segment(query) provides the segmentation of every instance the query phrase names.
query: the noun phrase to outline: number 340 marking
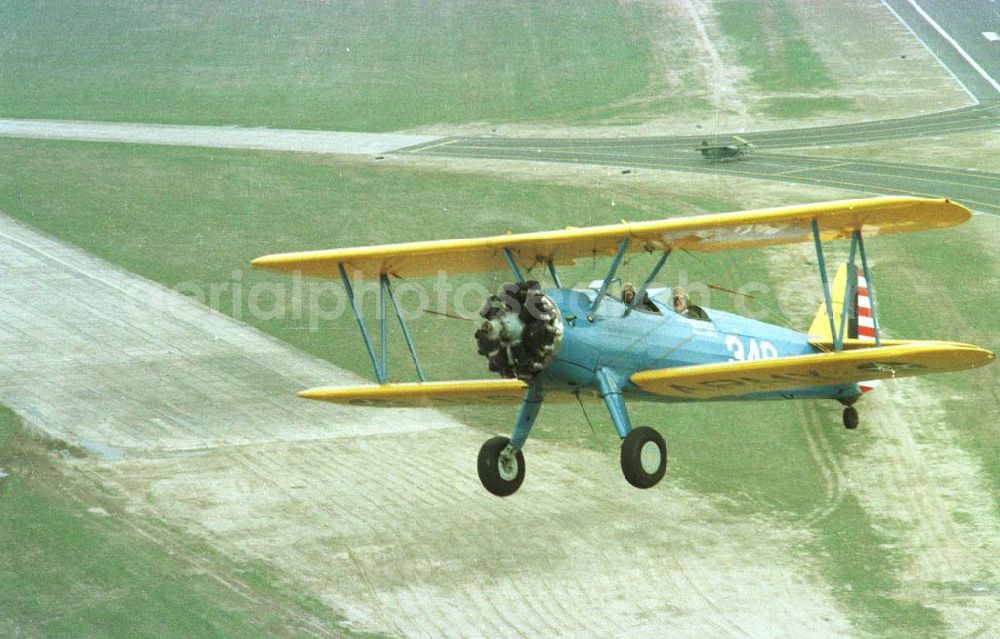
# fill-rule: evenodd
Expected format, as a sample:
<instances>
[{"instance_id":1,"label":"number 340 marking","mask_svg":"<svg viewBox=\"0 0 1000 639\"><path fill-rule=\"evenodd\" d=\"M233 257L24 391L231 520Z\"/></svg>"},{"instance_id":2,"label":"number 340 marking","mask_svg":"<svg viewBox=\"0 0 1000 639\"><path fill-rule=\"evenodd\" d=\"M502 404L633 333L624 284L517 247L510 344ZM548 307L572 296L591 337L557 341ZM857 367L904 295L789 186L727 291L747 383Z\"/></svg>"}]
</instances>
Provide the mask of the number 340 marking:
<instances>
[{"instance_id":1,"label":"number 340 marking","mask_svg":"<svg viewBox=\"0 0 1000 639\"><path fill-rule=\"evenodd\" d=\"M730 361L748 361L766 359L774 359L778 357L777 349L771 342L764 340L759 341L755 338L749 338L749 344L745 346L743 340L734 335L726 335L726 347L731 354Z\"/></svg>"}]
</instances>

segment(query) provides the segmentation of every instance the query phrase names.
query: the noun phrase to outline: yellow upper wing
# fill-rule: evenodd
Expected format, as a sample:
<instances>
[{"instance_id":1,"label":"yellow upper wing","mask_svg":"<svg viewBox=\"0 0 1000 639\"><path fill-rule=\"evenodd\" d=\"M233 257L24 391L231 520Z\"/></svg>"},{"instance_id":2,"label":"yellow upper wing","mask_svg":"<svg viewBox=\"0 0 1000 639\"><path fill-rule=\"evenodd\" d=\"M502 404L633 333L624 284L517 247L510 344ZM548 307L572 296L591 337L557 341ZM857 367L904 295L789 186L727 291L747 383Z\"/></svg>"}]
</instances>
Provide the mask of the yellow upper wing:
<instances>
[{"instance_id":1,"label":"yellow upper wing","mask_svg":"<svg viewBox=\"0 0 1000 639\"><path fill-rule=\"evenodd\" d=\"M988 364L996 357L992 352L970 345L945 342L908 342L890 346L764 360L731 362L645 371L633 374L630 380L642 390L664 396L692 399L709 399L816 386L845 384L871 380L964 370Z\"/></svg>"},{"instance_id":2,"label":"yellow upper wing","mask_svg":"<svg viewBox=\"0 0 1000 639\"><path fill-rule=\"evenodd\" d=\"M629 251L661 251L668 247L697 251L715 251L811 241L811 223L815 218L823 240L846 239L859 228L866 236L892 234L952 226L966 221L972 215L967 209L950 201L903 197L887 197L833 202L652 221L478 238L413 242L409 243L269 255L252 260L253 267L316 276L337 277L339 263L350 273L371 277L387 274L403 277L433 275L441 271L462 272L498 271L506 268L503 250L508 249L519 266L528 269L550 260L557 264L573 263L576 258L613 254L624 237L631 240Z\"/></svg>"}]
</instances>

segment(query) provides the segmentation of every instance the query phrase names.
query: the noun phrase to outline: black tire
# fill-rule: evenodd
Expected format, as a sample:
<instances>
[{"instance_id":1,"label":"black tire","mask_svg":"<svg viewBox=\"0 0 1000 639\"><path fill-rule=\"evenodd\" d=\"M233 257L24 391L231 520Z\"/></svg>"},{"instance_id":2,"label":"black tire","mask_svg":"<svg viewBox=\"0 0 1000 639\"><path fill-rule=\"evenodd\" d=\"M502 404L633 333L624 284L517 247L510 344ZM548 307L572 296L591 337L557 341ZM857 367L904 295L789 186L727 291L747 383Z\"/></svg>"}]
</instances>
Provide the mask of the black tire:
<instances>
[{"instance_id":1,"label":"black tire","mask_svg":"<svg viewBox=\"0 0 1000 639\"><path fill-rule=\"evenodd\" d=\"M627 481L635 487L644 489L653 487L662 479L665 473L667 464L667 451L664 439L656 430L648 427L639 427L634 429L627 435L622 444L620 458L622 471Z\"/></svg>"},{"instance_id":2,"label":"black tire","mask_svg":"<svg viewBox=\"0 0 1000 639\"><path fill-rule=\"evenodd\" d=\"M843 415L843 423L846 429L853 430L857 428L859 424L859 417L857 409L852 406L844 408Z\"/></svg>"},{"instance_id":3,"label":"black tire","mask_svg":"<svg viewBox=\"0 0 1000 639\"><path fill-rule=\"evenodd\" d=\"M478 458L478 473L483 486L491 493L497 496L504 497L511 495L518 490L524 480L526 468L523 454L519 449L512 460L514 468L504 466L501 460L501 455L508 446L510 442L509 438L497 436L484 443L480 450Z\"/></svg>"}]
</instances>

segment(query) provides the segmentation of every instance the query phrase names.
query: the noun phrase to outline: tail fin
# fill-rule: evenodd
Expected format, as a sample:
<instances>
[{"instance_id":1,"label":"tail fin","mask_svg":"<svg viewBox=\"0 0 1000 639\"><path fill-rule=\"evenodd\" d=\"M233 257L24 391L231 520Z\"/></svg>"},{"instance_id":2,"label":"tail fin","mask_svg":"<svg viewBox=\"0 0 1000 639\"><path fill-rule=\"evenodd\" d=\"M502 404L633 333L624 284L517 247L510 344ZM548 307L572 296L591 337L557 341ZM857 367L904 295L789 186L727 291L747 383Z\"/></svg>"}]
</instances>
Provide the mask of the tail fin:
<instances>
[{"instance_id":1,"label":"tail fin","mask_svg":"<svg viewBox=\"0 0 1000 639\"><path fill-rule=\"evenodd\" d=\"M852 265L845 263L838 270L832 282L831 291L832 305L834 316L834 327L839 330L843 310L844 293L849 279L854 281L856 268ZM808 332L810 336L822 341L833 342L833 335L830 328L829 317L825 303L821 303ZM857 337L857 328L856 313L857 305L855 301L856 294L852 292L848 300L848 337ZM852 324L854 333L851 332Z\"/></svg>"},{"instance_id":2,"label":"tail fin","mask_svg":"<svg viewBox=\"0 0 1000 639\"><path fill-rule=\"evenodd\" d=\"M831 292L835 331L839 330L842 316L846 311L847 315L846 338L875 342L874 320L871 311L871 300L866 279L854 264L843 263L838 270L832 283ZM821 303L809 330L809 335L821 341L832 343L833 337L825 303ZM869 392L879 383L876 381L858 383L862 392ZM847 310L844 309L844 294L849 281L854 284L847 298Z\"/></svg>"}]
</instances>

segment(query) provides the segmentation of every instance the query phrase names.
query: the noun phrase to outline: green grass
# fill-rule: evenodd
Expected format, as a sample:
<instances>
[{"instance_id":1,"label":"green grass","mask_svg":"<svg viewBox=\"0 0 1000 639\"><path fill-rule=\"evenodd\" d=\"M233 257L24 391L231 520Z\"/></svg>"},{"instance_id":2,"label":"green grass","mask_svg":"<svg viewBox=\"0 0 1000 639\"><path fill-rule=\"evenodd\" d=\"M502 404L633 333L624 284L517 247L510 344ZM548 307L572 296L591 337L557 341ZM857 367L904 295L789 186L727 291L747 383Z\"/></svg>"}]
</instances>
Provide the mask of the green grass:
<instances>
[{"instance_id":1,"label":"green grass","mask_svg":"<svg viewBox=\"0 0 1000 639\"><path fill-rule=\"evenodd\" d=\"M821 58L804 37L803 29L791 8L790 0L723 0L714 4L717 11L720 28L737 53L738 62L750 70L753 83L762 91L804 91L835 88L836 84ZM832 101L830 107L844 106Z\"/></svg>"},{"instance_id":2,"label":"green grass","mask_svg":"<svg viewBox=\"0 0 1000 639\"><path fill-rule=\"evenodd\" d=\"M247 270L250 258L267 252L531 230L661 217L668 214L739 208L739 202L691 193L664 197L637 186L616 194L616 206L611 207L606 189L574 187L394 165L390 163L288 154L10 140L0 143L0 210L169 287L185 281L204 290L221 281L231 284L219 297L219 309L232 312L234 299L246 310L251 288L260 283L289 286L288 278ZM848 455L846 442L864 442L839 426L839 408L833 404L772 402L667 406L641 403L631 407L633 422L661 427L671 444L671 480L747 515L759 512L810 528L818 545L808 554L861 625L885 636L932 636L942 630L936 613L898 598L897 574L906 560L887 550L884 531L848 495L830 505L822 466L810 451L810 439L819 428L836 458ZM248 323L345 368L370 376L366 355L350 317L310 331L308 318L264 319L243 314ZM484 361L474 354L471 324L426 317L412 322L411 329L432 379L487 376ZM742 252L708 256L675 256L662 279L680 278L737 287L754 282L770 287L760 298L768 306L779 285L760 253ZM612 464L618 443L601 404L586 402L597 433L591 432L576 404L546 404L533 437L603 450ZM964 338L963 332L928 322L909 324L906 316L920 317L923 301L903 294L884 299L885 322L901 334ZM898 268L925 275L957 271L952 262L893 262L912 248L880 240L879 276L895 291ZM478 407L452 411L467 423L486 432L508 432L514 415L510 408ZM963 443L983 455L994 452L988 420L970 413L975 426ZM562 273L566 282L585 282L602 275L607 262L586 260ZM411 376L400 335L393 334L391 365L397 379ZM989 328L989 293L984 290L972 320L973 338ZM625 277L639 278L648 258L636 257L625 266ZM504 276L456 279L456 283L477 281L494 288ZM709 304L727 309L733 301L717 293ZM234 298L231 287L236 279L242 288ZM774 313L763 319L783 323Z\"/></svg>"},{"instance_id":3,"label":"green grass","mask_svg":"<svg viewBox=\"0 0 1000 639\"><path fill-rule=\"evenodd\" d=\"M8 2L0 5L0 116L196 124L235 124L278 127L386 131L437 123L554 118L613 103L645 88L649 71L648 45L631 28L634 13L609 0L590 0L568 3L538 3L527 0L499 3L464 0L356 0L298 5L257 0L211 2L153 0L139 3L102 0L68 0L64 2Z\"/></svg>"},{"instance_id":4,"label":"green grass","mask_svg":"<svg viewBox=\"0 0 1000 639\"><path fill-rule=\"evenodd\" d=\"M124 522L135 516L116 511L113 503L88 494L88 487L79 487L57 467L57 450L66 448L65 444L45 439L28 430L12 412L0 405L0 467L11 476L0 481L0 635L7 637L221 637L280 637L313 636L291 612L326 621L329 630L350 636L336 624L331 612L321 604L284 587L278 577L259 563L234 563L176 531L171 532L172 543L182 538L184 551L178 554ZM252 588L253 598L245 597L204 570L207 565L228 580ZM107 516L90 512L86 508L97 503L107 508Z\"/></svg>"},{"instance_id":5,"label":"green grass","mask_svg":"<svg viewBox=\"0 0 1000 639\"><path fill-rule=\"evenodd\" d=\"M892 549L894 537L880 531L879 526L861 506L854 495L849 494L826 518L813 525L818 537L808 550L811 556L828 557L823 566L837 598L848 605L854 623L886 639L934 639L947 636L948 630L939 612L919 602L906 600L895 595L900 585L894 577L897 567L907 561L906 557Z\"/></svg>"}]
</instances>

